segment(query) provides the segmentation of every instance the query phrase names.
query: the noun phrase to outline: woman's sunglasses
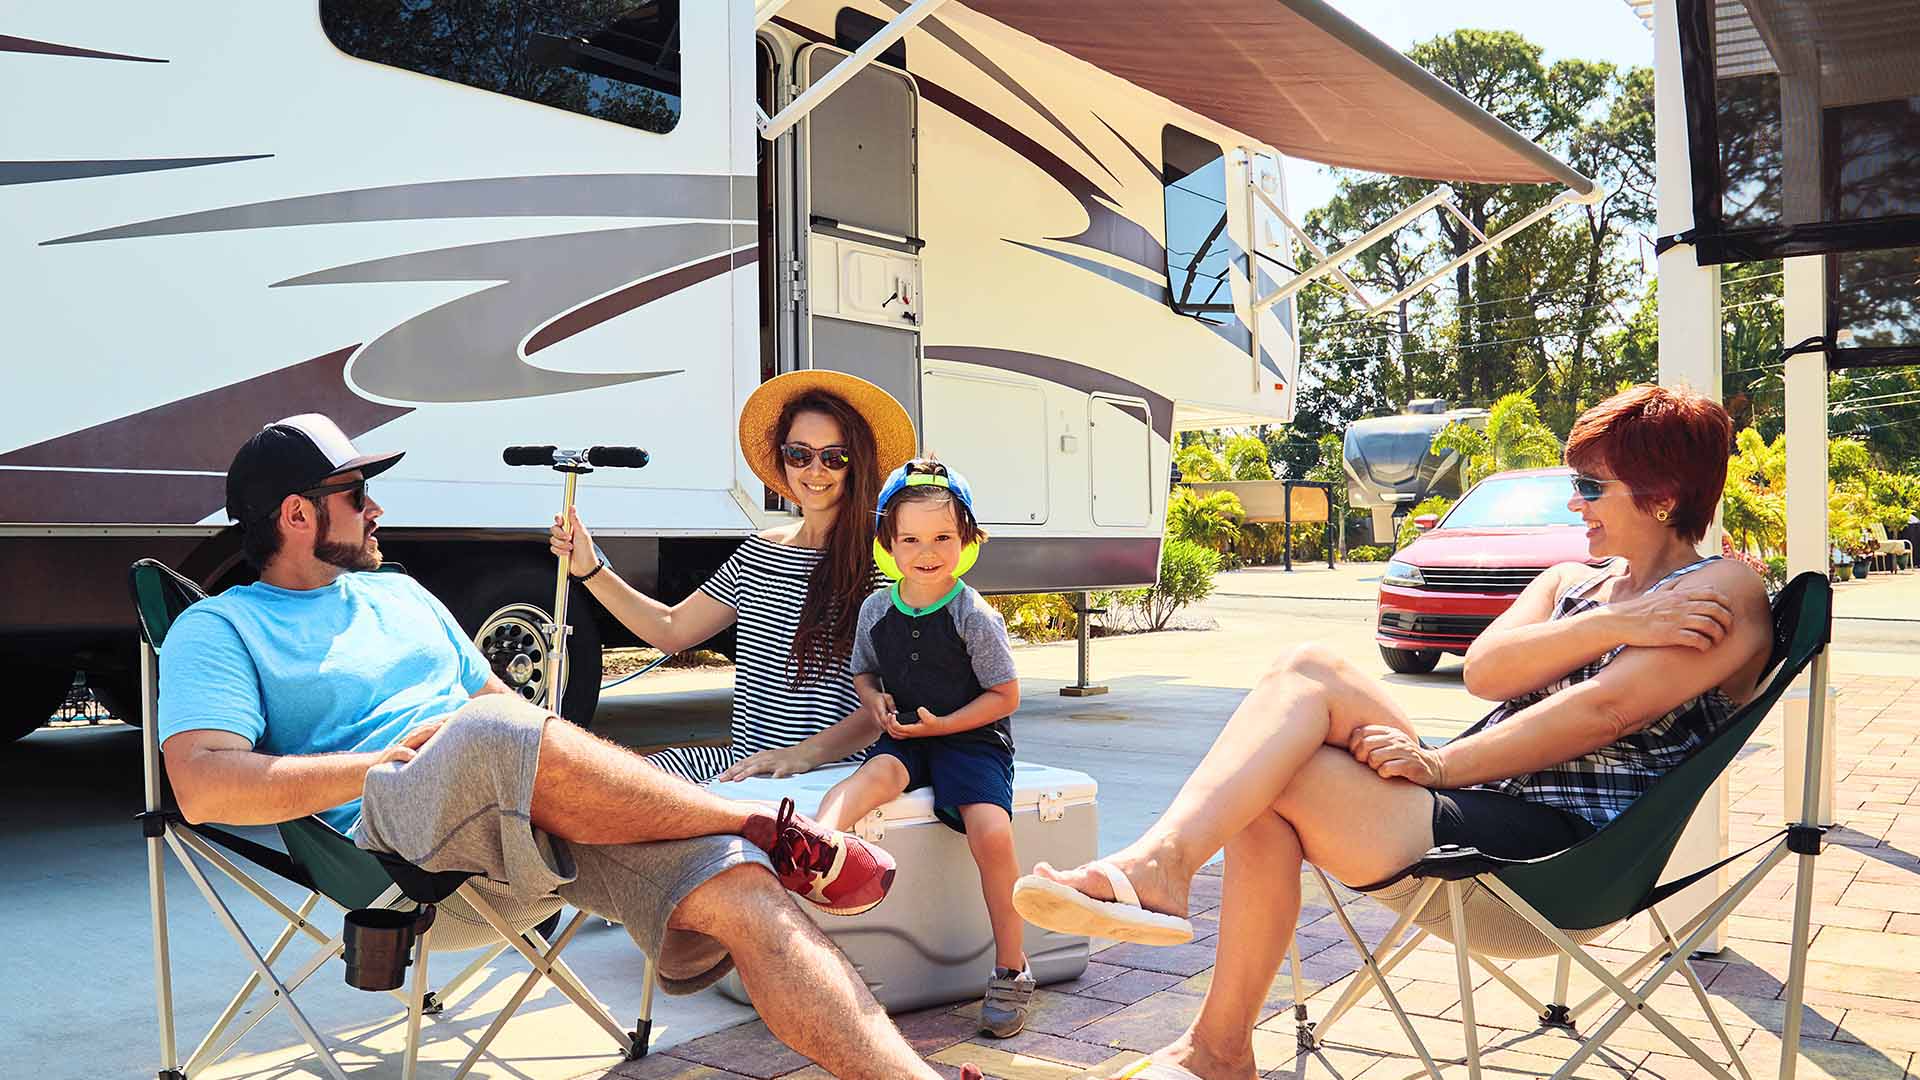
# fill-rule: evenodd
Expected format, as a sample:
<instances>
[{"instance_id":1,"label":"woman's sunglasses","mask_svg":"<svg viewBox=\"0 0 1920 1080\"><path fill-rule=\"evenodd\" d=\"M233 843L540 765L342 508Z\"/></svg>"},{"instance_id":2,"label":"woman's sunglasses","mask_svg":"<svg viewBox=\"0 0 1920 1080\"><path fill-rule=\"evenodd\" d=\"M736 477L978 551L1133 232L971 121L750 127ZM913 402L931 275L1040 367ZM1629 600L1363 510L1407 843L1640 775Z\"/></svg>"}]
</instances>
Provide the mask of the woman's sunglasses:
<instances>
[{"instance_id":1,"label":"woman's sunglasses","mask_svg":"<svg viewBox=\"0 0 1920 1080\"><path fill-rule=\"evenodd\" d=\"M817 456L825 467L835 472L845 470L851 462L853 456L845 446L829 446L816 451L813 447L798 443L787 443L780 446L780 452L787 466L798 469L810 466Z\"/></svg>"},{"instance_id":2,"label":"woman's sunglasses","mask_svg":"<svg viewBox=\"0 0 1920 1080\"><path fill-rule=\"evenodd\" d=\"M1616 479L1605 479L1582 474L1574 474L1570 479L1576 496L1587 503L1596 502L1603 496L1606 486L1623 482Z\"/></svg>"},{"instance_id":3,"label":"woman's sunglasses","mask_svg":"<svg viewBox=\"0 0 1920 1080\"><path fill-rule=\"evenodd\" d=\"M366 505L367 480L363 479L348 481L344 481L323 485L301 492L303 496L317 500L335 493L346 492L348 496L349 503L356 512L364 512Z\"/></svg>"}]
</instances>

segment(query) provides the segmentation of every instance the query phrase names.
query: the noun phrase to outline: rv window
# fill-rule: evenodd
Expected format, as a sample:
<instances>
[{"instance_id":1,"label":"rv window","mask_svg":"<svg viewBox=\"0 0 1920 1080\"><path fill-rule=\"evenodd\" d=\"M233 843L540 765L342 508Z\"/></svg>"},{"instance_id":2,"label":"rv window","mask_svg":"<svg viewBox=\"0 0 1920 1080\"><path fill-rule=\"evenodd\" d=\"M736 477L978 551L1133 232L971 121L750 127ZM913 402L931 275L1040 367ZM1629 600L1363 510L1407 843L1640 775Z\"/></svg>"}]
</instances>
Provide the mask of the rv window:
<instances>
[{"instance_id":1,"label":"rv window","mask_svg":"<svg viewBox=\"0 0 1920 1080\"><path fill-rule=\"evenodd\" d=\"M678 0L319 0L322 25L332 43L356 57L653 132L670 132L682 112Z\"/></svg>"},{"instance_id":2,"label":"rv window","mask_svg":"<svg viewBox=\"0 0 1920 1080\"><path fill-rule=\"evenodd\" d=\"M1170 125L1163 132L1167 270L1170 290L1169 301L1175 312L1218 323L1230 322L1234 310L1228 272L1232 265L1232 243L1227 232L1226 171L1224 153L1217 144Z\"/></svg>"}]
</instances>

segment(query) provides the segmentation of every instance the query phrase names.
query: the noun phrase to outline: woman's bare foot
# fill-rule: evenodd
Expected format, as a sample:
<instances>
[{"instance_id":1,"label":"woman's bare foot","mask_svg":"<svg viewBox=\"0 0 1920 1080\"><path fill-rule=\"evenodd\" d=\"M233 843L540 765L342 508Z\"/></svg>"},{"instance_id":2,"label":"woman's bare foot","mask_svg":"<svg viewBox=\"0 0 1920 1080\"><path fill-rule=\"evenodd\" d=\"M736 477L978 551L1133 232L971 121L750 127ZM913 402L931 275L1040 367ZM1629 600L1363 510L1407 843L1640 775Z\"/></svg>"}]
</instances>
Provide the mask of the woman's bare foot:
<instances>
[{"instance_id":1,"label":"woman's bare foot","mask_svg":"<svg viewBox=\"0 0 1920 1080\"><path fill-rule=\"evenodd\" d=\"M1192 871L1172 865L1172 860L1134 845L1102 860L1123 873L1134 887L1145 910L1181 918L1187 918ZM1112 885L1103 873L1084 866L1062 870L1042 861L1033 867L1036 875L1059 883L1095 899L1108 901L1117 900Z\"/></svg>"},{"instance_id":2,"label":"woman's bare foot","mask_svg":"<svg viewBox=\"0 0 1920 1080\"><path fill-rule=\"evenodd\" d=\"M1189 1030L1171 1044L1153 1052L1149 1057L1155 1064L1167 1064L1179 1067L1205 1080L1257 1080L1258 1074L1249 1041L1241 1052L1231 1055L1223 1055L1205 1050ZM1120 1072L1100 1075L1108 1078L1128 1075L1124 1067ZM1137 1064L1137 1059L1126 1059L1126 1067Z\"/></svg>"}]
</instances>

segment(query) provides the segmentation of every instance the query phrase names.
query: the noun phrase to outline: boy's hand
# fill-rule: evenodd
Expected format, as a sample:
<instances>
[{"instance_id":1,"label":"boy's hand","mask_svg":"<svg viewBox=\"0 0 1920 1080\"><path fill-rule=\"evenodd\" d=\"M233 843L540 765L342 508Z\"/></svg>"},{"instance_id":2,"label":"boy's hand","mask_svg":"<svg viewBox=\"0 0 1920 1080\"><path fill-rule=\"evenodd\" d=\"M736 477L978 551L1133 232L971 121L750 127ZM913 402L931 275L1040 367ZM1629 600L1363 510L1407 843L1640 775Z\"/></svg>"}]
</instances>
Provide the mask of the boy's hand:
<instances>
[{"instance_id":1,"label":"boy's hand","mask_svg":"<svg viewBox=\"0 0 1920 1080\"><path fill-rule=\"evenodd\" d=\"M889 712L883 719L883 725L888 734L894 738L902 740L936 735L940 733L937 728L940 719L923 706L918 709L919 722L915 724L901 724L896 713Z\"/></svg>"},{"instance_id":2,"label":"boy's hand","mask_svg":"<svg viewBox=\"0 0 1920 1080\"><path fill-rule=\"evenodd\" d=\"M897 709L893 695L883 692L878 692L868 696L863 696L863 704L874 718L878 725L884 729L886 723L896 715Z\"/></svg>"}]
</instances>

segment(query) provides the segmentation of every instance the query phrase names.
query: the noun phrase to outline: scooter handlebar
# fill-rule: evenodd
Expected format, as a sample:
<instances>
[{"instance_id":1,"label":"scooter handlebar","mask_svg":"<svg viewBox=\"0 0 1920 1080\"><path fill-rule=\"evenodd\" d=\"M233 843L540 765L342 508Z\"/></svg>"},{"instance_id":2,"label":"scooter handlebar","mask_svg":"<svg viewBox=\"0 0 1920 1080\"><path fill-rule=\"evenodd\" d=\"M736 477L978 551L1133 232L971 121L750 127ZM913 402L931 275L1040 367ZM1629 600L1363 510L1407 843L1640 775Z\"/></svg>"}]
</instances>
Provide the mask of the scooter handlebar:
<instances>
[{"instance_id":1,"label":"scooter handlebar","mask_svg":"<svg viewBox=\"0 0 1920 1080\"><path fill-rule=\"evenodd\" d=\"M642 468L649 464L650 456L643 448L631 446L594 446L589 448L586 455L589 462L596 467Z\"/></svg>"},{"instance_id":2,"label":"scooter handlebar","mask_svg":"<svg viewBox=\"0 0 1920 1080\"><path fill-rule=\"evenodd\" d=\"M507 466L534 466L549 467L555 464L556 447L552 445L519 445L506 447L501 456Z\"/></svg>"}]
</instances>

